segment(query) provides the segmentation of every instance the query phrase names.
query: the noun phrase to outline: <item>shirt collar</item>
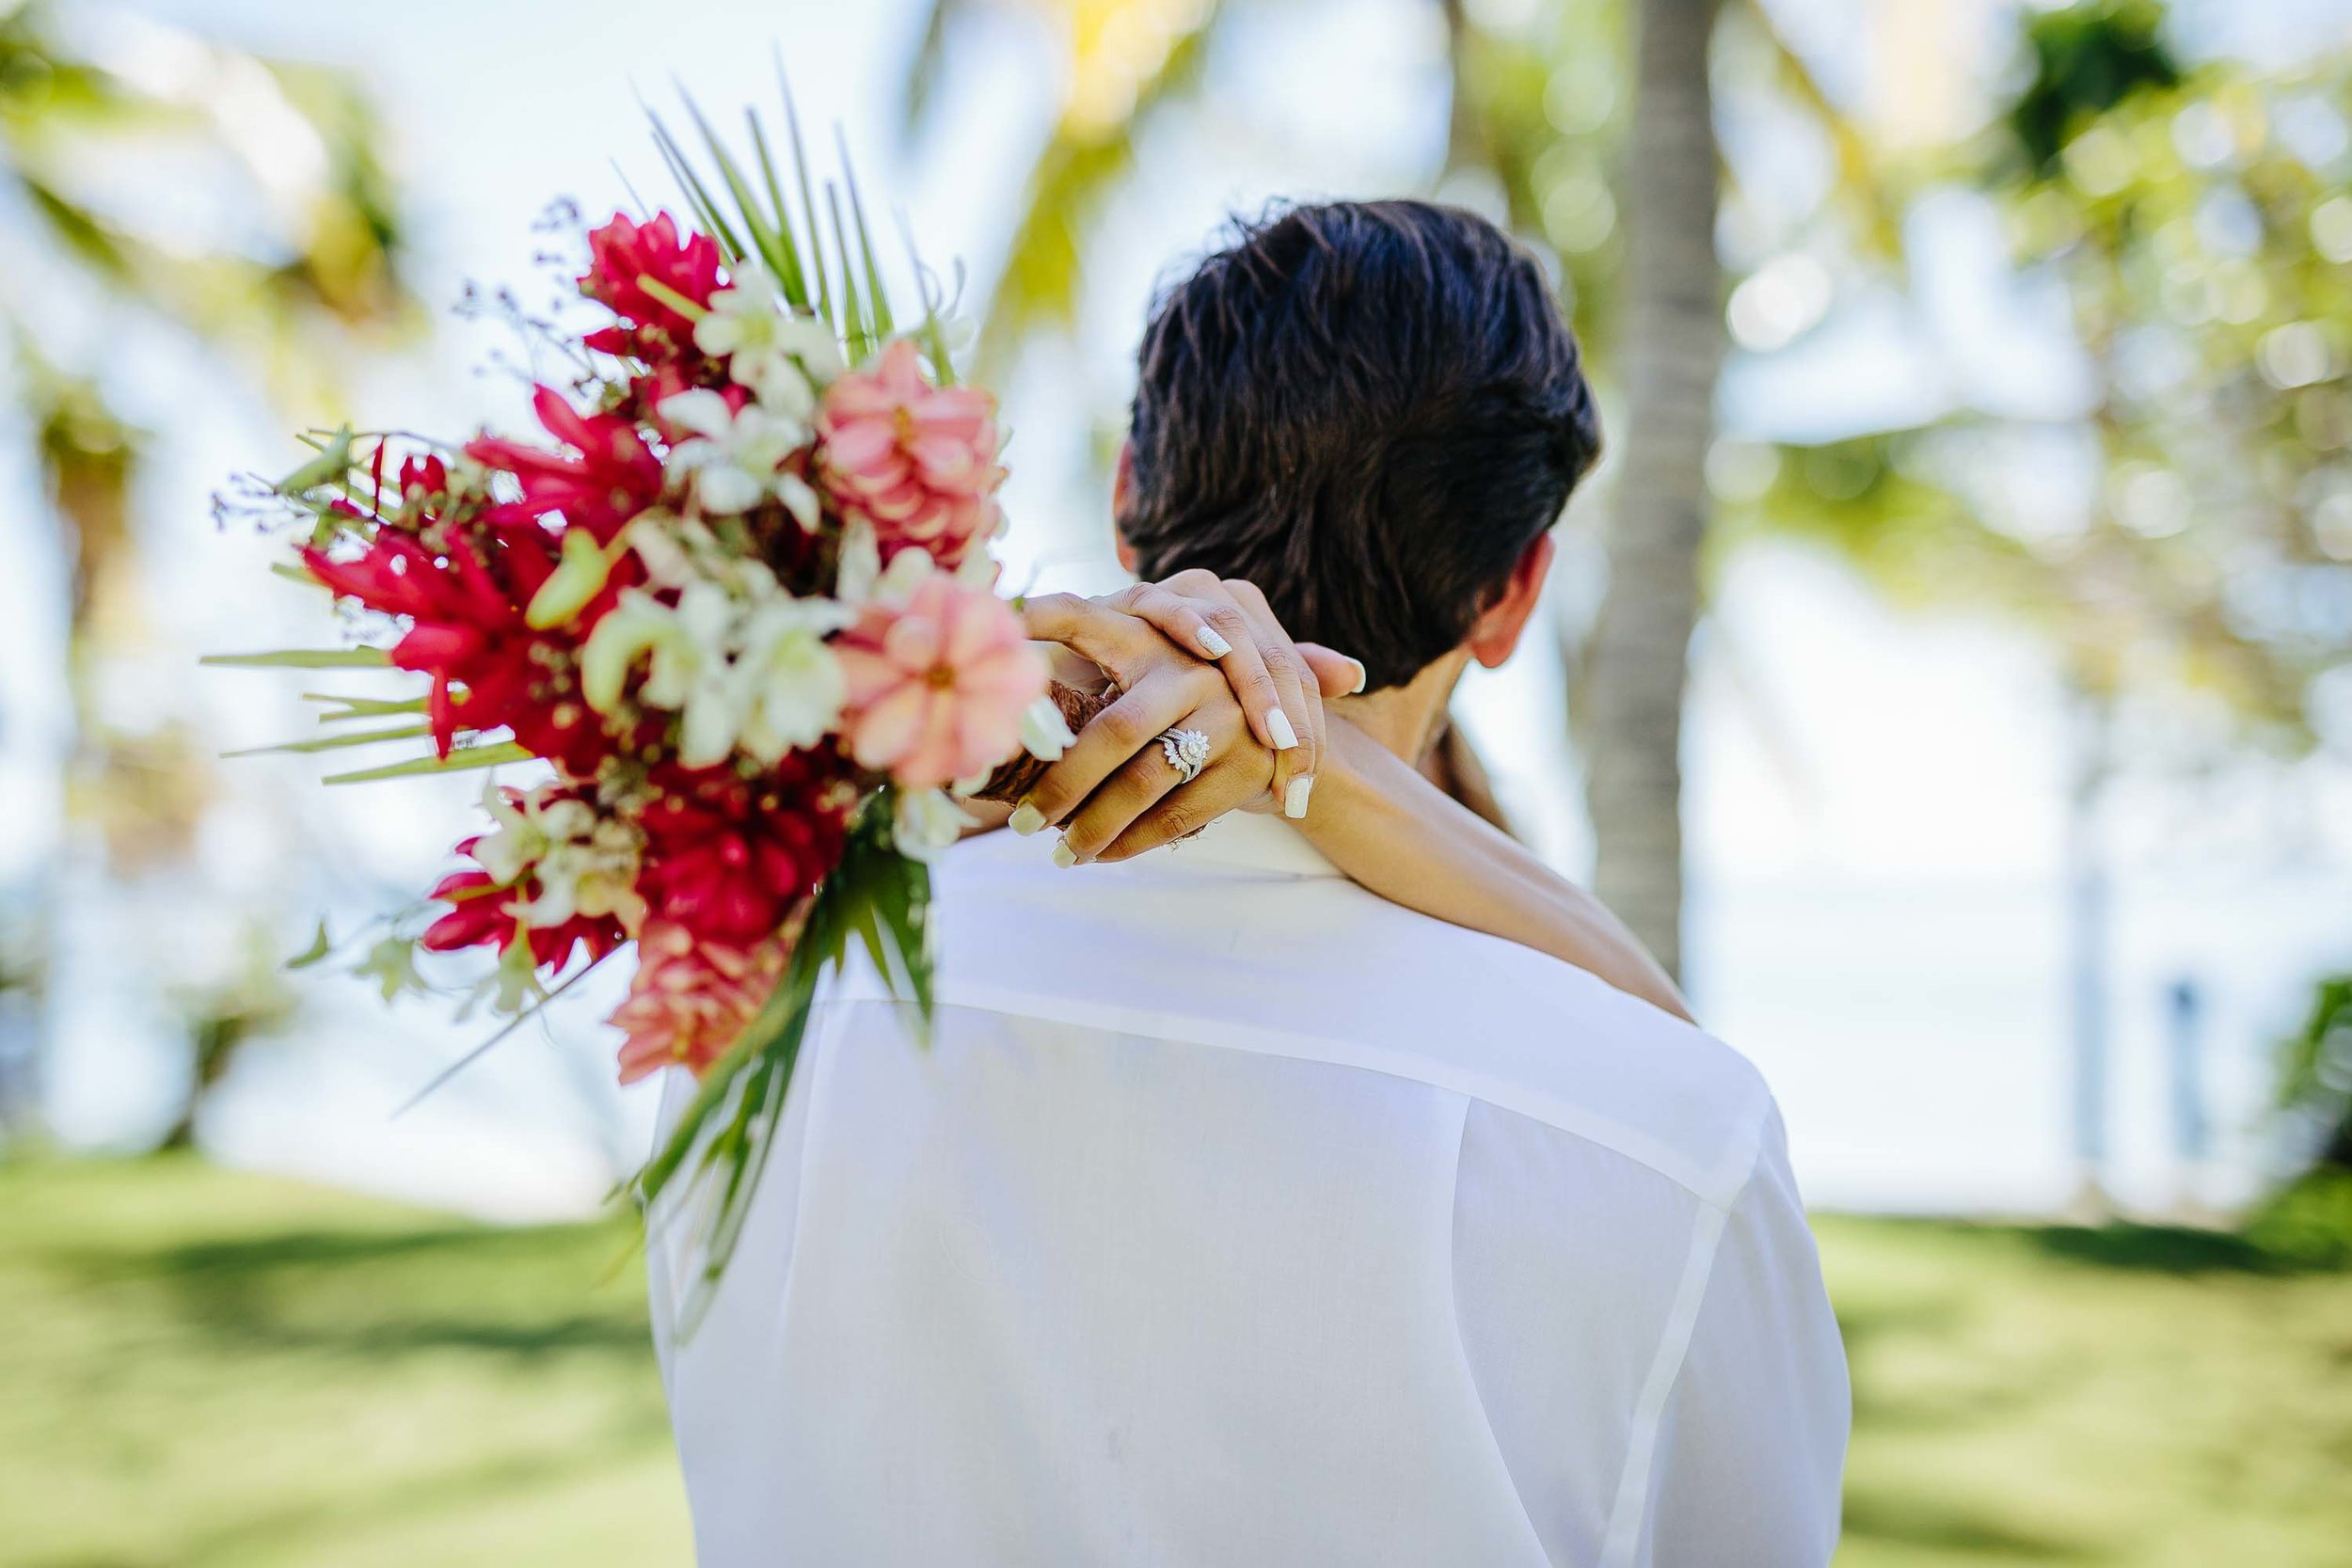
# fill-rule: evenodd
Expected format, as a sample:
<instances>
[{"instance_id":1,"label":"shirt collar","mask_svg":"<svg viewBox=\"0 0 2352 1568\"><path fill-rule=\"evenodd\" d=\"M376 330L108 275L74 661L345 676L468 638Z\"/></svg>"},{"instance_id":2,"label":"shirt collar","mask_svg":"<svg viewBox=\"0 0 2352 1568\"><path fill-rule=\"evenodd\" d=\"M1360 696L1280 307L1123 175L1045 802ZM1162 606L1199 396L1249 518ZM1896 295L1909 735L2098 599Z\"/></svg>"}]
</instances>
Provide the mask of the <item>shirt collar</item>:
<instances>
[{"instance_id":1,"label":"shirt collar","mask_svg":"<svg viewBox=\"0 0 2352 1568\"><path fill-rule=\"evenodd\" d=\"M1216 821L1195 836L1172 846L1169 852L1183 862L1210 863L1306 877L1339 877L1343 875L1283 818L1268 814L1233 812Z\"/></svg>"}]
</instances>

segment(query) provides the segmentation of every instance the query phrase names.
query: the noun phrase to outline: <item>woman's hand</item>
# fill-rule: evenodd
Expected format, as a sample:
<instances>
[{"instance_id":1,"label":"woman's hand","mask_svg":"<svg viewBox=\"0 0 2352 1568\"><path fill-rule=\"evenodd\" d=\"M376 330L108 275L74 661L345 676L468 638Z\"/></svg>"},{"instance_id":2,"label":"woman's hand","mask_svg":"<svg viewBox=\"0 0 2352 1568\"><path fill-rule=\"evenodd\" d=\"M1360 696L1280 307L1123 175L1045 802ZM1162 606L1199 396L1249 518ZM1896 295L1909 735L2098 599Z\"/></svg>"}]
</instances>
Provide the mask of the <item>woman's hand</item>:
<instances>
[{"instance_id":1,"label":"woman's hand","mask_svg":"<svg viewBox=\"0 0 2352 1568\"><path fill-rule=\"evenodd\" d=\"M1062 863L1127 859L1191 833L1232 810L1264 806L1278 777L1277 758L1291 763L1279 798L1301 819L1319 768L1327 769L1335 792L1301 828L1311 844L1357 883L1405 907L1547 953L1687 1021L1691 1015L1671 979L1607 910L1343 719L1325 727L1321 698L1359 692L1365 673L1354 659L1288 639L1254 587L1197 571L1096 601L1057 594L1025 604L1031 636L1061 643L1111 675L1123 694L1083 728L1073 747L1039 780L1010 824L1025 833L1063 825ZM1192 783L1183 784L1156 744L1165 730L1182 725L1211 736L1211 762ZM1270 714L1281 705L1298 744L1275 750L1283 733Z\"/></svg>"},{"instance_id":2,"label":"woman's hand","mask_svg":"<svg viewBox=\"0 0 2352 1568\"><path fill-rule=\"evenodd\" d=\"M1160 584L1142 584L1098 600L1060 594L1030 598L1023 606L1031 637L1066 646L1107 673L1122 694L1082 730L1074 745L1037 784L1010 819L1017 832L1058 825L1065 831L1057 857L1067 863L1123 860L1188 835L1228 812L1275 800L1295 816L1303 816L1326 744L1322 698L1360 690L1364 671L1358 661L1314 644L1294 644L1253 586L1190 571ZM1158 737L1175 727L1198 731L1210 738L1209 763L1186 784L1159 749Z\"/></svg>"}]
</instances>

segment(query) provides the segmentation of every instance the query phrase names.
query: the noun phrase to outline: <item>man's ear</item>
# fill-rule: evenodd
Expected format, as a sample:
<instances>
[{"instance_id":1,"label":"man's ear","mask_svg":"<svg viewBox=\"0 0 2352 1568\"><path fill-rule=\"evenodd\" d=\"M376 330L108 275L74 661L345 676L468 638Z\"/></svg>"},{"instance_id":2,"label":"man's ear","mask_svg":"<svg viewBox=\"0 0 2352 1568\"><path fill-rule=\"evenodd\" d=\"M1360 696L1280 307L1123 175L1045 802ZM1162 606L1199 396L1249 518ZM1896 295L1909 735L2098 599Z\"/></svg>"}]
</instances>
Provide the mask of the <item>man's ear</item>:
<instances>
[{"instance_id":1,"label":"man's ear","mask_svg":"<svg viewBox=\"0 0 2352 1568\"><path fill-rule=\"evenodd\" d=\"M1479 615L1465 644L1477 663L1490 669L1501 666L1513 654L1536 606L1557 548L1552 534L1548 531L1533 541L1522 554L1495 601Z\"/></svg>"},{"instance_id":2,"label":"man's ear","mask_svg":"<svg viewBox=\"0 0 2352 1568\"><path fill-rule=\"evenodd\" d=\"M1134 483L1134 447L1131 439L1122 441L1116 465L1112 500L1112 516L1116 555L1122 569L1132 576L1136 572L1136 553L1124 536L1123 523L1133 498Z\"/></svg>"}]
</instances>

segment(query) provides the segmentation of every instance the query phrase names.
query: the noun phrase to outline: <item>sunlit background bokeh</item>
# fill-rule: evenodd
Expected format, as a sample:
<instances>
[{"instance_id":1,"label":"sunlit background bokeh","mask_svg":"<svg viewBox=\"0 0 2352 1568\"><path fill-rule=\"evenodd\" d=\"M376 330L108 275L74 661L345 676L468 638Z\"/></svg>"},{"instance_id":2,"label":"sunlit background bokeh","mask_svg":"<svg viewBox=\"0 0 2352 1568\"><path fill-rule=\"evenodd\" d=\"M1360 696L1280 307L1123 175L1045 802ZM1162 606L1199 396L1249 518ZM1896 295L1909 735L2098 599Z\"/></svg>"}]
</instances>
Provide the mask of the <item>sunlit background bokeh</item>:
<instances>
[{"instance_id":1,"label":"sunlit background bokeh","mask_svg":"<svg viewBox=\"0 0 2352 1568\"><path fill-rule=\"evenodd\" d=\"M649 1099L614 1090L600 998L584 995L397 1117L412 1091L486 1032L440 998L383 1008L369 976L281 968L324 920L341 942L432 883L479 784L455 779L320 789L321 757L219 755L299 736L315 677L198 669L198 655L315 641L317 596L262 573L268 545L209 506L230 474L292 467L302 425L465 431L525 422L529 347L501 318L551 309L584 216L674 199L639 106L774 104L779 50L808 128L841 144L960 299L1012 429L1009 576L1018 585L1111 587L1107 479L1153 286L1275 198L1436 194L1507 223L1554 272L1600 383L1612 451L1569 512L1547 617L1515 663L1465 688L1457 713L1522 836L1679 955L1694 1009L1773 1082L1808 1196L1823 1211L2009 1222L1827 1229L1841 1307L1916 1341L1863 1380L1854 1561L2348 1561L2295 1522L2352 1487L2343 1289L2304 1275L2352 1246L2352 1207L2315 1159L2350 1162L2351 1023L2352 847L2352 6L2342 0L2209 0L2049 8L1986 0L1723 0L1700 82L1634 47L1638 23L1707 24L1689 0L416 0L374 8L272 0L0 0L0 1160L35 1161L20 1199L161 1243L271 1202L193 1162L63 1164L192 1145L205 1161L507 1223L592 1217L647 1146ZM2010 1438L1990 1412L2068 1357L2000 1358L2040 1331L2144 1346L2149 1382L2088 1402L2120 1429L2169 1425L2153 1368L2223 1348L2169 1290L2225 1314L2311 1325L2312 1368L2250 1364L2202 1415L2296 1445L2297 1462L2242 1499L2249 1534L2111 1536L2164 1459L2086 1458L2090 1487L1991 1514L1962 1499L2101 1448L2073 1405ZM198 1547L125 1535L103 1560L230 1562L408 1560L536 1560L576 1510L499 1513L498 1535L355 1534L330 1551L222 1524ZM450 1231L470 1269L510 1235L558 1327L595 1286L593 1230ZM1644 97L1712 128L1679 172L1721 161L1710 222L1655 221L1638 276L1629 236L1688 195L1638 126ZM1638 439L1690 402L1692 343L1723 348L1709 435L1690 459ZM1874 1410L1899 1407L1967 1427L1976 1449L1867 1448ZM626 1322L612 1332L619 1431L659 1433ZM658 1456L633 1470L659 1561L684 1558ZM1651 700L1692 593L1700 606L1684 702ZM1994 1282L1982 1315L1925 1320L1889 1304L1951 1299L1946 1277ZM1692 277L1722 311L1644 313L1645 282ZM263 1285L330 1276L332 1250L264 1258ZM26 1562L101 1560L62 1525ZM524 1378L484 1432L532 1431ZM78 1220L18 1237L25 1258L80 1232ZM1706 519L1687 548L1654 524L1679 512Z\"/></svg>"}]
</instances>

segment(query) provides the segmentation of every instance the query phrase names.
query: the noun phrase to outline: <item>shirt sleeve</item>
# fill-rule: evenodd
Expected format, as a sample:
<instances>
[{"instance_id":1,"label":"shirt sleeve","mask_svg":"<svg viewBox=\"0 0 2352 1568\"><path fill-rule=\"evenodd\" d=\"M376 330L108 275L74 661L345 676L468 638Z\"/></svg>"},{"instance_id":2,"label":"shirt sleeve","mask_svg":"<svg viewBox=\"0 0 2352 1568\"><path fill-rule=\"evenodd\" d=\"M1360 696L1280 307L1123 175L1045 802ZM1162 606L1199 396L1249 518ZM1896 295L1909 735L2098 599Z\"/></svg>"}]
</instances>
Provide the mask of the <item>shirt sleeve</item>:
<instances>
[{"instance_id":1,"label":"shirt sleeve","mask_svg":"<svg viewBox=\"0 0 2352 1568\"><path fill-rule=\"evenodd\" d=\"M1754 1171L1726 1219L1689 1346L1661 1422L1653 1499L1650 1568L1706 1568L1736 1562L1746 1568L1823 1568L1838 1537L1842 1468L1851 1421L1850 1387L1841 1338L1822 1284L1818 1257L1788 1160L1784 1127L1776 1108L1768 1112Z\"/></svg>"}]
</instances>

